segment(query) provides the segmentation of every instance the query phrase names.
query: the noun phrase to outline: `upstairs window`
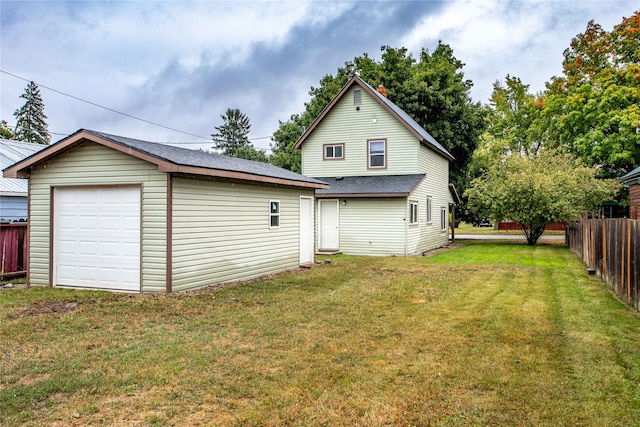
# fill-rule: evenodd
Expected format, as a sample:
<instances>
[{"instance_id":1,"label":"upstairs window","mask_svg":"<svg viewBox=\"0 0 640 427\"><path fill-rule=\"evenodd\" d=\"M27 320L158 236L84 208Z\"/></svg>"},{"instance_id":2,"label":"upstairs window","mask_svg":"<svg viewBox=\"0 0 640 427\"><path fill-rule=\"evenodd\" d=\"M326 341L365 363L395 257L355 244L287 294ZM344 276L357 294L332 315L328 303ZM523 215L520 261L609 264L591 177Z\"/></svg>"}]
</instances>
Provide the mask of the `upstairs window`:
<instances>
[{"instance_id":1,"label":"upstairs window","mask_svg":"<svg viewBox=\"0 0 640 427\"><path fill-rule=\"evenodd\" d=\"M369 140L368 143L368 169L381 169L386 168L386 140Z\"/></svg>"},{"instance_id":2,"label":"upstairs window","mask_svg":"<svg viewBox=\"0 0 640 427\"><path fill-rule=\"evenodd\" d=\"M324 159L329 160L344 159L344 144L335 144L331 145L323 145L324 151Z\"/></svg>"},{"instance_id":3,"label":"upstairs window","mask_svg":"<svg viewBox=\"0 0 640 427\"><path fill-rule=\"evenodd\" d=\"M358 106L361 105L362 98L361 97L361 90L357 89L353 91L354 95L354 105Z\"/></svg>"},{"instance_id":4,"label":"upstairs window","mask_svg":"<svg viewBox=\"0 0 640 427\"><path fill-rule=\"evenodd\" d=\"M280 224L280 201L273 200L269 202L269 228L279 228Z\"/></svg>"}]
</instances>

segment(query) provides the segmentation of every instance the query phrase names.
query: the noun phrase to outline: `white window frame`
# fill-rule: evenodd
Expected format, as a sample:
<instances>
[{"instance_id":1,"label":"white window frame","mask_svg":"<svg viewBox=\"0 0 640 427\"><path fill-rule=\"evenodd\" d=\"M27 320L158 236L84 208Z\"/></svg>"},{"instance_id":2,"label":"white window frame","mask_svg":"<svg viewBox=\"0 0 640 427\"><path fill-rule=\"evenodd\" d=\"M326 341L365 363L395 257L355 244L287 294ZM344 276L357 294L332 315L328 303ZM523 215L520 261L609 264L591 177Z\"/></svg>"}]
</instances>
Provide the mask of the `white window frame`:
<instances>
[{"instance_id":1,"label":"white window frame","mask_svg":"<svg viewBox=\"0 0 640 427\"><path fill-rule=\"evenodd\" d=\"M433 207L432 206L432 196L427 196L426 199L426 222L427 224L431 224L433 223L432 212Z\"/></svg>"},{"instance_id":2,"label":"white window frame","mask_svg":"<svg viewBox=\"0 0 640 427\"><path fill-rule=\"evenodd\" d=\"M418 225L419 223L419 202L417 201L410 200L409 203L409 224L412 225Z\"/></svg>"},{"instance_id":3,"label":"white window frame","mask_svg":"<svg viewBox=\"0 0 640 427\"><path fill-rule=\"evenodd\" d=\"M268 208L269 210L269 229L275 229L280 228L280 219L281 207L280 200L271 200L270 199ZM277 217L277 225L273 225L273 220L276 219ZM275 203L276 208L276 212L273 212L273 207Z\"/></svg>"},{"instance_id":4,"label":"white window frame","mask_svg":"<svg viewBox=\"0 0 640 427\"><path fill-rule=\"evenodd\" d=\"M368 169L386 169L387 165L387 143L386 139L373 139L367 141L367 163ZM383 161L383 165L379 166L372 166L372 158L371 147L371 143L383 143L383 150L382 154ZM375 156L380 156L380 154L375 154Z\"/></svg>"},{"instance_id":5,"label":"white window frame","mask_svg":"<svg viewBox=\"0 0 640 427\"><path fill-rule=\"evenodd\" d=\"M440 212L441 210L441 231L443 232L447 230L447 221L448 211L446 207L441 207Z\"/></svg>"},{"instance_id":6,"label":"white window frame","mask_svg":"<svg viewBox=\"0 0 640 427\"><path fill-rule=\"evenodd\" d=\"M323 159L326 160L344 160L345 151L344 143L339 143L341 144L324 144L323 147ZM341 157L335 156L335 149L336 147L340 147L341 151ZM333 152L333 156L327 156L327 148L328 148L331 147Z\"/></svg>"}]
</instances>

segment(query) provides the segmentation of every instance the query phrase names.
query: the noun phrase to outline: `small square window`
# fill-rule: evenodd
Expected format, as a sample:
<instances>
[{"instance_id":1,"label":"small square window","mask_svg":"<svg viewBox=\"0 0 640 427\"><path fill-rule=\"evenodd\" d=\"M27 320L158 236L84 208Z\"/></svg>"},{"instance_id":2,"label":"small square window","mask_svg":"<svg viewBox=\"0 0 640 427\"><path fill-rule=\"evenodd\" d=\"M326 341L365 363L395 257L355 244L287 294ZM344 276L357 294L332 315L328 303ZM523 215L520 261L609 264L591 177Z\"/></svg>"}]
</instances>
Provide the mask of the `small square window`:
<instances>
[{"instance_id":1,"label":"small square window","mask_svg":"<svg viewBox=\"0 0 640 427\"><path fill-rule=\"evenodd\" d=\"M418 202L416 201L410 201L410 224L414 225L418 224L419 220L418 219Z\"/></svg>"},{"instance_id":2,"label":"small square window","mask_svg":"<svg viewBox=\"0 0 640 427\"><path fill-rule=\"evenodd\" d=\"M269 227L272 228L278 228L280 225L280 202L278 201L270 201L269 203L270 207L269 220Z\"/></svg>"},{"instance_id":3,"label":"small square window","mask_svg":"<svg viewBox=\"0 0 640 427\"><path fill-rule=\"evenodd\" d=\"M331 145L324 145L324 159L344 159L344 144L333 144Z\"/></svg>"}]
</instances>

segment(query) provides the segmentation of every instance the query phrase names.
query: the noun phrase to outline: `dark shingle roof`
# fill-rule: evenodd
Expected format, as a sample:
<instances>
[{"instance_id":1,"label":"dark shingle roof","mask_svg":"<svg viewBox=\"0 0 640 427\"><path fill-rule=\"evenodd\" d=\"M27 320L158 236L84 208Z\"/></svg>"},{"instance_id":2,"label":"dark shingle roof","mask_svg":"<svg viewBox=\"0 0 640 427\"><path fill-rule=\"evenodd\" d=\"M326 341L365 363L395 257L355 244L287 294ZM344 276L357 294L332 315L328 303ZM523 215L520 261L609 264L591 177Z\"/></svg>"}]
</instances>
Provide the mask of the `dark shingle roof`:
<instances>
[{"instance_id":1,"label":"dark shingle roof","mask_svg":"<svg viewBox=\"0 0 640 427\"><path fill-rule=\"evenodd\" d=\"M270 164L209 153L157 143L145 141L88 130L83 131L130 147L136 150L178 165L229 171L302 182L323 184L323 182Z\"/></svg>"},{"instance_id":2,"label":"dark shingle roof","mask_svg":"<svg viewBox=\"0 0 640 427\"><path fill-rule=\"evenodd\" d=\"M330 189L322 189L316 190L316 196L321 197L334 197L339 196L350 197L404 197L409 195L425 177L425 174L413 174L409 175L391 175L369 176L326 177L319 178L330 185Z\"/></svg>"}]
</instances>

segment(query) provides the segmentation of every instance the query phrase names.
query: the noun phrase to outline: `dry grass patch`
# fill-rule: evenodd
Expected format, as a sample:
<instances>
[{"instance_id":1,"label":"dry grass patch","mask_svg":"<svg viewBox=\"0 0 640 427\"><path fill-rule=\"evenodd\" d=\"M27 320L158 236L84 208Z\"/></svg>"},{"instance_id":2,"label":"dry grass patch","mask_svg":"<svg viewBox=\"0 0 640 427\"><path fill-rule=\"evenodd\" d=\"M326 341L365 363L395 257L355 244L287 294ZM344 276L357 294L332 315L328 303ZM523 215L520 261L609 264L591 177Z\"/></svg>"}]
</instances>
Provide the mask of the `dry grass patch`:
<instances>
[{"instance_id":1,"label":"dry grass patch","mask_svg":"<svg viewBox=\"0 0 640 427\"><path fill-rule=\"evenodd\" d=\"M426 257L402 258L332 257L332 264L221 290L163 297L28 288L0 294L1 318L0 414L5 425L459 425L467 426L560 425L631 425L640 423L640 337L639 318L611 296L597 279L588 276L569 250L555 246L529 248L524 245L472 244ZM22 317L16 315L37 306L77 303L77 310Z\"/></svg>"}]
</instances>

